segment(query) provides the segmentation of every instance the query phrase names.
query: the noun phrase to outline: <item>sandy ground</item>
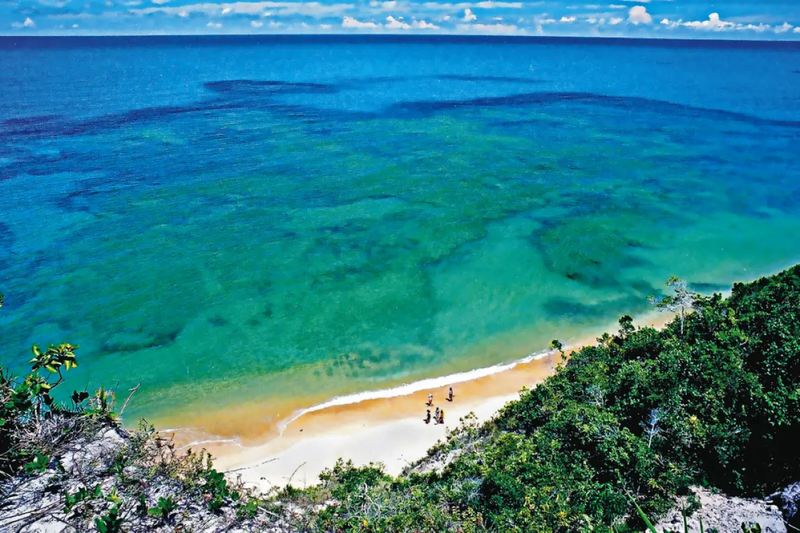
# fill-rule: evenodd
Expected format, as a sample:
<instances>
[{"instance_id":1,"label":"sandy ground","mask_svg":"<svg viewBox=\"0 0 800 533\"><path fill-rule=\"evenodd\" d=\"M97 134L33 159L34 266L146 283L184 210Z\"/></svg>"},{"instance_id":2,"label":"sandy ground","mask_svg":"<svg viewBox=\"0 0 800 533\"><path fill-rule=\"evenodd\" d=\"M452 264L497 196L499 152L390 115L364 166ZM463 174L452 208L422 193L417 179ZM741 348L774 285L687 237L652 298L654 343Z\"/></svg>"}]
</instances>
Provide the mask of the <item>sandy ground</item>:
<instances>
[{"instance_id":1,"label":"sandy ground","mask_svg":"<svg viewBox=\"0 0 800 533\"><path fill-rule=\"evenodd\" d=\"M266 490L272 487L291 484L297 487L303 487L317 483L320 471L333 466L338 458L350 458L356 464L379 462L385 466L386 471L392 474L399 474L404 467L423 456L430 447L445 436L447 429L456 426L459 418L473 411L480 419L488 419L508 401L515 398L516 394L510 396L490 398L478 403L471 402L446 410L447 419L445 425L424 424L421 416L405 416L375 423L367 412L361 421L356 420L325 429L316 430L303 437L297 435L303 427L293 427L290 433L263 445L247 449L237 456L228 456L217 462L221 467L233 469L244 468L230 473L239 474L245 482Z\"/></svg>"},{"instance_id":2,"label":"sandy ground","mask_svg":"<svg viewBox=\"0 0 800 533\"><path fill-rule=\"evenodd\" d=\"M454 386L456 398L451 402L444 400L448 389L423 390L406 396L365 401L355 404L334 407L305 414L288 425L281 435L260 445L240 448L232 453L219 451L217 465L224 470L241 475L243 480L264 489L289 483L301 487L318 482L318 474L325 468L331 467L339 457L350 459L357 464L382 462L390 474L399 474L405 466L424 455L427 450L446 435L447 430L457 426L460 419L472 412L481 420L489 419L507 402L517 397L522 387L542 380L553 371L555 362L560 360L560 355L537 360L512 370ZM428 392L434 395L434 405L445 410L445 424L423 423Z\"/></svg>"},{"instance_id":3,"label":"sandy ground","mask_svg":"<svg viewBox=\"0 0 800 533\"><path fill-rule=\"evenodd\" d=\"M409 464L422 457L429 448L446 436L447 430L457 426L461 418L472 412L482 421L491 418L505 403L516 398L522 388L535 386L553 373L562 360L560 353L550 353L504 371L455 384L455 401L446 402L447 386L440 381L440 386L394 397L371 399L340 405L334 405L287 418L288 424L259 442L228 439L193 442L194 447L205 447L214 455L216 467L233 475L239 475L246 482L264 490L289 484L299 487L315 484L322 469L332 467L338 458L349 459L359 465L380 461L388 473L398 474ZM423 423L428 392L434 395L434 407L439 406L445 410L445 423L441 425ZM666 314L656 314L637 319L637 324L661 327L673 317ZM573 345L579 347L593 342L593 336Z\"/></svg>"}]
</instances>

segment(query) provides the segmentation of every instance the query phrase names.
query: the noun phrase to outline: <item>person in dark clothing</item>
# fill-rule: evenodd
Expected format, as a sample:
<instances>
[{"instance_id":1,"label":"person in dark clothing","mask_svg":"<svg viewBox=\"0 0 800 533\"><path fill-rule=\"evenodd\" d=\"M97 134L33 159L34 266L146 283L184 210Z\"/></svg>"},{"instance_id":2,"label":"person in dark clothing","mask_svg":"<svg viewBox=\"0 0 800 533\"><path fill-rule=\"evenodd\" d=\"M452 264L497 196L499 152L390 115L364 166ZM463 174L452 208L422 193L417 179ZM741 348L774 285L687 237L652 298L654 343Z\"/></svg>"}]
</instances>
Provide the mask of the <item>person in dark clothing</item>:
<instances>
[{"instance_id":1,"label":"person in dark clothing","mask_svg":"<svg viewBox=\"0 0 800 533\"><path fill-rule=\"evenodd\" d=\"M434 414L434 422L438 424L439 422L440 412L440 408L438 407L436 407Z\"/></svg>"},{"instance_id":2,"label":"person in dark clothing","mask_svg":"<svg viewBox=\"0 0 800 533\"><path fill-rule=\"evenodd\" d=\"M423 420L424 420L425 424L429 424L431 420L431 413L430 409L426 409L426 414Z\"/></svg>"},{"instance_id":3,"label":"person in dark clothing","mask_svg":"<svg viewBox=\"0 0 800 533\"><path fill-rule=\"evenodd\" d=\"M451 387L449 387L447 398L447 401L452 402L454 398L454 393L452 385Z\"/></svg>"},{"instance_id":4,"label":"person in dark clothing","mask_svg":"<svg viewBox=\"0 0 800 533\"><path fill-rule=\"evenodd\" d=\"M444 411L443 409L439 411L438 418L438 424L444 424Z\"/></svg>"}]
</instances>

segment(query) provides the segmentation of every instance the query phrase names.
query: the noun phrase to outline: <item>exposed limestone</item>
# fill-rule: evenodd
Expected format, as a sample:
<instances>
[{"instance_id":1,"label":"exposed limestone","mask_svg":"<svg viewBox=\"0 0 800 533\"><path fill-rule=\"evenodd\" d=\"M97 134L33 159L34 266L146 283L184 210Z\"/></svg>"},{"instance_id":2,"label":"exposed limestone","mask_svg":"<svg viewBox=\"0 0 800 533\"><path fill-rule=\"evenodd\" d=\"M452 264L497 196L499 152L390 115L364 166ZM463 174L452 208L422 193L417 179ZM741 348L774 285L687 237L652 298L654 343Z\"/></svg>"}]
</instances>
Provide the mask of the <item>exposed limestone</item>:
<instances>
[{"instance_id":1,"label":"exposed limestone","mask_svg":"<svg viewBox=\"0 0 800 533\"><path fill-rule=\"evenodd\" d=\"M49 463L42 471L19 475L0 483L0 532L11 531L22 533L69 533L96 530L96 517L105 515L118 506L124 532L214 532L221 531L238 532L259 531L278 533L292 530L287 521L293 513L288 509L269 510L262 506L255 506L247 516L239 515L232 499L224 499L218 509L211 511L202 480L186 480L186 474L178 470L172 473L171 469L180 466L190 472L193 465L171 460L171 445L159 443L157 436L139 440L113 423L108 422L71 432L71 438L60 441L52 447ZM158 505L159 498L169 498L175 505L165 516L155 516L147 510ZM68 505L67 498L82 489L90 495ZM166 462L159 464L160 452L152 453L161 447L165 450ZM120 504L117 495L126 494L126 503ZM138 503L131 495L140 494ZM232 486L239 490L239 486L234 481Z\"/></svg>"},{"instance_id":2,"label":"exposed limestone","mask_svg":"<svg viewBox=\"0 0 800 533\"><path fill-rule=\"evenodd\" d=\"M693 533L701 533L700 524L701 520L705 532L709 533L715 530L719 533L739 533L743 531L742 524L758 524L762 533L783 533L787 530L778 507L757 499L747 499L727 496L701 487L692 487L692 491L699 501L701 507L687 518L688 532ZM686 497L679 498L674 508L661 520L655 526L658 532L683 532L685 528L681 509L689 508L690 504Z\"/></svg>"}]
</instances>

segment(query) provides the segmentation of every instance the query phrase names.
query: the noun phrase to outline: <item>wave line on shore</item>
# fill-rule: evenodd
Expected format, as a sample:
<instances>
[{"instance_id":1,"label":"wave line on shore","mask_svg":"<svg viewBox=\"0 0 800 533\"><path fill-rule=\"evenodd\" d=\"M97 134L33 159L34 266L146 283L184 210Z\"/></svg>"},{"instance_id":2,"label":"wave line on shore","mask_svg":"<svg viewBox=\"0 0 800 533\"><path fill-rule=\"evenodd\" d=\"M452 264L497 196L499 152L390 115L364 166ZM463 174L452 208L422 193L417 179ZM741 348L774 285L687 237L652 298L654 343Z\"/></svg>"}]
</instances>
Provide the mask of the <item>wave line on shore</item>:
<instances>
[{"instance_id":1,"label":"wave line on shore","mask_svg":"<svg viewBox=\"0 0 800 533\"><path fill-rule=\"evenodd\" d=\"M386 399L409 395L420 391L458 384L508 371L516 367L553 354L553 350L544 350L538 352L534 352L523 358L507 363L490 366L433 378L426 378L413 382L389 388L367 391L334 397L330 400L296 411L293 415L278 423L279 434L283 435L284 431L291 423L308 414L330 408L360 403L371 400Z\"/></svg>"}]
</instances>

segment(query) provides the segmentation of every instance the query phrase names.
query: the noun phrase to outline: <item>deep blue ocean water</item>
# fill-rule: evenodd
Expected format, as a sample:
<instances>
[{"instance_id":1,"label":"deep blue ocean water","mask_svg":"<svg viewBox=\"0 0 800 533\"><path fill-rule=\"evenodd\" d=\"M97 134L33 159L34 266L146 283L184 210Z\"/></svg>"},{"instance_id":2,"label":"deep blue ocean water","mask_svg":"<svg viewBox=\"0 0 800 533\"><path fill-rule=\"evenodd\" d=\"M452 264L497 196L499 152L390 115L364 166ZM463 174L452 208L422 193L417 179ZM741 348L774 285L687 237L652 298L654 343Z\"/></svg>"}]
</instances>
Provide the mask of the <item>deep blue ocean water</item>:
<instances>
[{"instance_id":1,"label":"deep blue ocean water","mask_svg":"<svg viewBox=\"0 0 800 533\"><path fill-rule=\"evenodd\" d=\"M279 415L269 407L290 397L320 399L508 361L545 348L554 337L570 341L611 324L619 314L646 312L648 296L662 292L664 278L675 273L706 293L800 261L800 48L799 44L562 39L346 37L161 37L157 38L0 38L0 281L8 305L0 315L3 363L23 370L31 344L68 341L79 344L82 363L73 380L76 386L104 383L123 389L142 383L130 412L155 418L249 400L264 401L264 419Z\"/></svg>"}]
</instances>

